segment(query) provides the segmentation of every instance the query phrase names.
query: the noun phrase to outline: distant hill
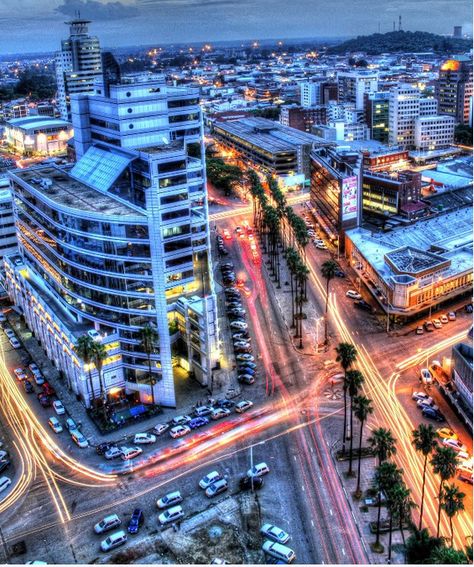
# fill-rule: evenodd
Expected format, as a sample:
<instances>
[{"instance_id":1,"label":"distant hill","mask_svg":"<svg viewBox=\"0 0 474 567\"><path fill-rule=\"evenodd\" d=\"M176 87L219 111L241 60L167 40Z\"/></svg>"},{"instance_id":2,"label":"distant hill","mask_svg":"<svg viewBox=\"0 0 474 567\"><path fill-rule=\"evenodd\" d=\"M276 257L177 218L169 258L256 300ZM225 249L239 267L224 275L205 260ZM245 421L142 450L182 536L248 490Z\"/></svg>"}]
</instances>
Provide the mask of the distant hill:
<instances>
[{"instance_id":1,"label":"distant hill","mask_svg":"<svg viewBox=\"0 0 474 567\"><path fill-rule=\"evenodd\" d=\"M346 41L336 46L330 47L326 52L330 54L342 54L352 52L363 52L373 55L384 53L409 52L423 52L430 51L442 53L452 53L468 51L472 45L471 40L446 37L426 32L395 31L382 34L377 33L367 36L358 36L357 38Z\"/></svg>"}]
</instances>

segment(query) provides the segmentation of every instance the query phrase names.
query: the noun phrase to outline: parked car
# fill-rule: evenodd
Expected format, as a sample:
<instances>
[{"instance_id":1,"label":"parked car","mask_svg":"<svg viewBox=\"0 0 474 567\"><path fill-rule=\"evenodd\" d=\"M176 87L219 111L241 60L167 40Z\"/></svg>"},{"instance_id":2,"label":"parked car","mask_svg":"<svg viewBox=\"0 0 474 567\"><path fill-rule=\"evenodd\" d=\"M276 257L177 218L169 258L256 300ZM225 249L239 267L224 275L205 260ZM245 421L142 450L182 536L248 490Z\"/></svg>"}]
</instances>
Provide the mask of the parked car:
<instances>
[{"instance_id":1,"label":"parked car","mask_svg":"<svg viewBox=\"0 0 474 567\"><path fill-rule=\"evenodd\" d=\"M10 461L7 459L1 459L0 462L0 473L1 473L5 470L10 466Z\"/></svg>"},{"instance_id":2,"label":"parked car","mask_svg":"<svg viewBox=\"0 0 474 567\"><path fill-rule=\"evenodd\" d=\"M100 548L103 552L107 552L126 543L127 539L127 534L123 531L119 531L111 535L101 542Z\"/></svg>"},{"instance_id":3,"label":"parked car","mask_svg":"<svg viewBox=\"0 0 474 567\"><path fill-rule=\"evenodd\" d=\"M248 327L247 323L238 321L235 321L230 323L230 327L233 329L247 329Z\"/></svg>"},{"instance_id":4,"label":"parked car","mask_svg":"<svg viewBox=\"0 0 474 567\"><path fill-rule=\"evenodd\" d=\"M236 356L236 360L241 361L247 361L254 362L255 359L253 355L246 353L244 354L239 354Z\"/></svg>"},{"instance_id":5,"label":"parked car","mask_svg":"<svg viewBox=\"0 0 474 567\"><path fill-rule=\"evenodd\" d=\"M5 476L0 478L0 492L1 492L7 489L12 483L11 479L9 479L9 478Z\"/></svg>"},{"instance_id":6,"label":"parked car","mask_svg":"<svg viewBox=\"0 0 474 567\"><path fill-rule=\"evenodd\" d=\"M419 400L416 402L418 408L422 409L426 407L429 407L436 411L440 410L439 409L439 407L435 404L433 400L430 401L426 400Z\"/></svg>"},{"instance_id":7,"label":"parked car","mask_svg":"<svg viewBox=\"0 0 474 567\"><path fill-rule=\"evenodd\" d=\"M432 322L433 321L425 321L424 326L425 331L429 332L433 332L434 330L434 326Z\"/></svg>"},{"instance_id":8,"label":"parked car","mask_svg":"<svg viewBox=\"0 0 474 567\"><path fill-rule=\"evenodd\" d=\"M256 375L258 371L253 369L246 366L241 366L240 364L237 366L237 370L238 374L247 374L253 376L255 376Z\"/></svg>"},{"instance_id":9,"label":"parked car","mask_svg":"<svg viewBox=\"0 0 474 567\"><path fill-rule=\"evenodd\" d=\"M441 318L439 319L442 324L447 324L449 321L448 317L445 314L439 317Z\"/></svg>"},{"instance_id":10,"label":"parked car","mask_svg":"<svg viewBox=\"0 0 474 567\"><path fill-rule=\"evenodd\" d=\"M0 460L3 460L7 458L8 456L8 452L4 450L0 450Z\"/></svg>"},{"instance_id":11,"label":"parked car","mask_svg":"<svg viewBox=\"0 0 474 567\"><path fill-rule=\"evenodd\" d=\"M433 319L432 323L435 328L438 329L442 328L442 324L440 320L436 318L437 319Z\"/></svg>"},{"instance_id":12,"label":"parked car","mask_svg":"<svg viewBox=\"0 0 474 567\"><path fill-rule=\"evenodd\" d=\"M326 250L327 250L327 245L323 242L321 243L316 243L315 246L317 249Z\"/></svg>"},{"instance_id":13,"label":"parked car","mask_svg":"<svg viewBox=\"0 0 474 567\"><path fill-rule=\"evenodd\" d=\"M11 345L14 349L17 349L21 348L21 345L19 341L14 337L12 338L10 338L9 341Z\"/></svg>"},{"instance_id":14,"label":"parked car","mask_svg":"<svg viewBox=\"0 0 474 567\"><path fill-rule=\"evenodd\" d=\"M137 534L144 521L144 513L140 508L136 508L133 512L131 517L129 521L127 529L130 534Z\"/></svg>"},{"instance_id":15,"label":"parked car","mask_svg":"<svg viewBox=\"0 0 474 567\"><path fill-rule=\"evenodd\" d=\"M48 420L48 424L55 433L61 433L63 430L63 428L59 421L56 417L50 417Z\"/></svg>"},{"instance_id":16,"label":"parked car","mask_svg":"<svg viewBox=\"0 0 474 567\"><path fill-rule=\"evenodd\" d=\"M223 478L221 478L210 485L205 491L205 495L209 498L211 498L227 490L228 489L228 485L227 481Z\"/></svg>"},{"instance_id":17,"label":"parked car","mask_svg":"<svg viewBox=\"0 0 474 567\"><path fill-rule=\"evenodd\" d=\"M191 429L186 425L178 425L180 426L173 427L170 431L170 436L173 438L178 438L190 433Z\"/></svg>"},{"instance_id":18,"label":"parked car","mask_svg":"<svg viewBox=\"0 0 474 567\"><path fill-rule=\"evenodd\" d=\"M437 436L443 439L453 439L457 440L458 438L457 434L451 429L446 427L442 428L440 428L436 430Z\"/></svg>"},{"instance_id":19,"label":"parked car","mask_svg":"<svg viewBox=\"0 0 474 567\"><path fill-rule=\"evenodd\" d=\"M184 517L184 513L182 508L180 505L170 508L161 514L159 515L158 519L161 525L165 525L176 521Z\"/></svg>"},{"instance_id":20,"label":"parked car","mask_svg":"<svg viewBox=\"0 0 474 567\"><path fill-rule=\"evenodd\" d=\"M160 509L168 508L168 507L176 505L183 501L183 498L180 491L174 491L157 500L157 507Z\"/></svg>"},{"instance_id":21,"label":"parked car","mask_svg":"<svg viewBox=\"0 0 474 567\"><path fill-rule=\"evenodd\" d=\"M266 540L262 546L262 550L267 554L279 561L286 563L293 563L296 559L296 555L294 551L286 546L276 542L270 540Z\"/></svg>"},{"instance_id":22,"label":"parked car","mask_svg":"<svg viewBox=\"0 0 474 567\"><path fill-rule=\"evenodd\" d=\"M53 408L57 414L58 415L64 415L65 413L65 409L61 401L60 400L57 400L53 401Z\"/></svg>"},{"instance_id":23,"label":"parked car","mask_svg":"<svg viewBox=\"0 0 474 567\"><path fill-rule=\"evenodd\" d=\"M251 369L254 370L258 367L257 366L254 362L248 361L241 361L243 362L239 362L239 367L246 367Z\"/></svg>"},{"instance_id":24,"label":"parked car","mask_svg":"<svg viewBox=\"0 0 474 567\"><path fill-rule=\"evenodd\" d=\"M13 330L10 328L5 326L4 331L6 335L9 339L11 338L15 338L15 334Z\"/></svg>"},{"instance_id":25,"label":"parked car","mask_svg":"<svg viewBox=\"0 0 474 567\"><path fill-rule=\"evenodd\" d=\"M422 368L420 372L420 380L425 384L432 384L433 380L433 378L431 372L426 368Z\"/></svg>"},{"instance_id":26,"label":"parked car","mask_svg":"<svg viewBox=\"0 0 474 567\"><path fill-rule=\"evenodd\" d=\"M247 471L247 475L248 477L257 476L262 476L270 472L270 470L268 466L265 462L261 462L252 468Z\"/></svg>"},{"instance_id":27,"label":"parked car","mask_svg":"<svg viewBox=\"0 0 474 567\"><path fill-rule=\"evenodd\" d=\"M78 430L79 428L78 424L71 418L69 416L65 421L65 425L67 430L69 431ZM105 444L109 447L111 445L107 444ZM104 451L104 453L106 449L107 450L106 448Z\"/></svg>"},{"instance_id":28,"label":"parked car","mask_svg":"<svg viewBox=\"0 0 474 567\"><path fill-rule=\"evenodd\" d=\"M157 435L160 435L169 429L169 424L158 424L153 428L153 432Z\"/></svg>"},{"instance_id":29,"label":"parked car","mask_svg":"<svg viewBox=\"0 0 474 567\"><path fill-rule=\"evenodd\" d=\"M32 384L29 380L28 381L27 379L22 382L24 389L26 393L32 393L34 392L34 388Z\"/></svg>"},{"instance_id":30,"label":"parked car","mask_svg":"<svg viewBox=\"0 0 474 567\"><path fill-rule=\"evenodd\" d=\"M253 407L253 402L249 400L243 400L235 405L235 412L238 413L242 413Z\"/></svg>"},{"instance_id":31,"label":"parked car","mask_svg":"<svg viewBox=\"0 0 474 567\"><path fill-rule=\"evenodd\" d=\"M191 417L187 415L180 415L175 417L171 420L173 425L184 425L188 424L191 420Z\"/></svg>"},{"instance_id":32,"label":"parked car","mask_svg":"<svg viewBox=\"0 0 474 567\"><path fill-rule=\"evenodd\" d=\"M105 451L104 456L107 460L109 460L117 458L121 456L122 452L120 448L116 446L112 446L107 450Z\"/></svg>"},{"instance_id":33,"label":"parked car","mask_svg":"<svg viewBox=\"0 0 474 567\"><path fill-rule=\"evenodd\" d=\"M17 380L22 381L26 379L27 377L25 372L23 368L15 368L13 372L14 372L14 374L17 379Z\"/></svg>"},{"instance_id":34,"label":"parked car","mask_svg":"<svg viewBox=\"0 0 474 567\"><path fill-rule=\"evenodd\" d=\"M212 471L201 479L199 482L199 487L203 489L207 489L211 484L222 478L221 474L217 471Z\"/></svg>"},{"instance_id":35,"label":"parked car","mask_svg":"<svg viewBox=\"0 0 474 567\"><path fill-rule=\"evenodd\" d=\"M230 410L225 408L217 408L212 411L211 415L211 419L213 420L217 420L226 417L230 415Z\"/></svg>"},{"instance_id":36,"label":"parked car","mask_svg":"<svg viewBox=\"0 0 474 567\"><path fill-rule=\"evenodd\" d=\"M94 525L94 533L99 534L104 533L119 526L121 524L121 520L117 514L111 514L102 519L102 520Z\"/></svg>"},{"instance_id":37,"label":"parked car","mask_svg":"<svg viewBox=\"0 0 474 567\"><path fill-rule=\"evenodd\" d=\"M357 300L359 301L354 301L354 307L356 308L370 312L372 312L372 307L370 304L363 300Z\"/></svg>"},{"instance_id":38,"label":"parked car","mask_svg":"<svg viewBox=\"0 0 474 567\"><path fill-rule=\"evenodd\" d=\"M151 444L156 442L156 436L148 433L136 433L134 437L134 443L137 444Z\"/></svg>"},{"instance_id":39,"label":"parked car","mask_svg":"<svg viewBox=\"0 0 474 567\"><path fill-rule=\"evenodd\" d=\"M204 405L205 406L199 406L195 408L194 413L197 417L204 417L210 415L212 412L213 407Z\"/></svg>"},{"instance_id":40,"label":"parked car","mask_svg":"<svg viewBox=\"0 0 474 567\"><path fill-rule=\"evenodd\" d=\"M249 341L243 340L234 340L234 344L233 342L234 348L252 348Z\"/></svg>"},{"instance_id":41,"label":"parked car","mask_svg":"<svg viewBox=\"0 0 474 567\"><path fill-rule=\"evenodd\" d=\"M336 270L335 273L336 277L344 278L346 274L345 273L344 271L340 270Z\"/></svg>"},{"instance_id":42,"label":"parked car","mask_svg":"<svg viewBox=\"0 0 474 567\"><path fill-rule=\"evenodd\" d=\"M416 329L416 334L418 335L422 335L424 332L423 326L418 326Z\"/></svg>"},{"instance_id":43,"label":"parked car","mask_svg":"<svg viewBox=\"0 0 474 567\"><path fill-rule=\"evenodd\" d=\"M441 412L437 411L430 407L425 407L422 409L422 413L424 417L440 422L444 422L445 421L445 417L444 416Z\"/></svg>"},{"instance_id":44,"label":"parked car","mask_svg":"<svg viewBox=\"0 0 474 567\"><path fill-rule=\"evenodd\" d=\"M242 382L248 385L252 385L255 381L255 377L249 374L240 374L237 376L237 380L242 383Z\"/></svg>"},{"instance_id":45,"label":"parked car","mask_svg":"<svg viewBox=\"0 0 474 567\"><path fill-rule=\"evenodd\" d=\"M251 339L247 331L243 331L241 332L235 333L232 335L232 339L235 340L240 340L251 341Z\"/></svg>"},{"instance_id":46,"label":"parked car","mask_svg":"<svg viewBox=\"0 0 474 567\"><path fill-rule=\"evenodd\" d=\"M205 417L197 417L191 420L188 425L191 430L201 427L209 423L209 419Z\"/></svg>"},{"instance_id":47,"label":"parked car","mask_svg":"<svg viewBox=\"0 0 474 567\"><path fill-rule=\"evenodd\" d=\"M424 392L413 392L412 397L412 399L417 401L420 400L427 400L431 402L433 402L433 399Z\"/></svg>"},{"instance_id":48,"label":"parked car","mask_svg":"<svg viewBox=\"0 0 474 567\"><path fill-rule=\"evenodd\" d=\"M70 432L72 440L81 448L85 448L89 445L88 441L82 433L78 430L72 430Z\"/></svg>"},{"instance_id":49,"label":"parked car","mask_svg":"<svg viewBox=\"0 0 474 567\"><path fill-rule=\"evenodd\" d=\"M354 290L349 290L346 292L346 296L352 299L357 300L361 300L362 298L362 297L359 293Z\"/></svg>"},{"instance_id":50,"label":"parked car","mask_svg":"<svg viewBox=\"0 0 474 567\"><path fill-rule=\"evenodd\" d=\"M54 396L56 393L55 389L46 381L42 384L42 392L49 396Z\"/></svg>"},{"instance_id":51,"label":"parked car","mask_svg":"<svg viewBox=\"0 0 474 567\"><path fill-rule=\"evenodd\" d=\"M51 405L51 401L50 397L43 393L38 393L37 396L37 398L42 407L50 407Z\"/></svg>"},{"instance_id":52,"label":"parked car","mask_svg":"<svg viewBox=\"0 0 474 567\"><path fill-rule=\"evenodd\" d=\"M105 455L105 453L113 446L109 443L101 443L95 447L97 455ZM67 426L67 425L65 426L69 429Z\"/></svg>"},{"instance_id":53,"label":"parked car","mask_svg":"<svg viewBox=\"0 0 474 567\"><path fill-rule=\"evenodd\" d=\"M261 526L260 533L262 534L270 539L279 543L284 544L288 542L290 538L289 534L280 528L270 523L267 523Z\"/></svg>"},{"instance_id":54,"label":"parked car","mask_svg":"<svg viewBox=\"0 0 474 567\"><path fill-rule=\"evenodd\" d=\"M141 448L137 447L127 447L122 449L121 454L121 459L125 461L133 459L140 455L143 451Z\"/></svg>"},{"instance_id":55,"label":"parked car","mask_svg":"<svg viewBox=\"0 0 474 567\"><path fill-rule=\"evenodd\" d=\"M220 399L216 401L214 405L216 407L220 407L224 408L231 409L235 406L235 402L231 401L233 400L224 399Z\"/></svg>"},{"instance_id":56,"label":"parked car","mask_svg":"<svg viewBox=\"0 0 474 567\"><path fill-rule=\"evenodd\" d=\"M448 315L448 319L449 321L453 321L456 320L456 313L454 312L449 312Z\"/></svg>"},{"instance_id":57,"label":"parked car","mask_svg":"<svg viewBox=\"0 0 474 567\"><path fill-rule=\"evenodd\" d=\"M465 452L467 451L467 447L458 440L454 439L443 439L442 444L451 448L455 451L458 452Z\"/></svg>"},{"instance_id":58,"label":"parked car","mask_svg":"<svg viewBox=\"0 0 474 567\"><path fill-rule=\"evenodd\" d=\"M250 490L253 488L254 490L262 488L265 480L261 477L250 477L246 476L239 480L239 488L242 490Z\"/></svg>"},{"instance_id":59,"label":"parked car","mask_svg":"<svg viewBox=\"0 0 474 567\"><path fill-rule=\"evenodd\" d=\"M249 345L245 346L234 346L234 353L239 354L251 354L252 352L252 347Z\"/></svg>"}]
</instances>

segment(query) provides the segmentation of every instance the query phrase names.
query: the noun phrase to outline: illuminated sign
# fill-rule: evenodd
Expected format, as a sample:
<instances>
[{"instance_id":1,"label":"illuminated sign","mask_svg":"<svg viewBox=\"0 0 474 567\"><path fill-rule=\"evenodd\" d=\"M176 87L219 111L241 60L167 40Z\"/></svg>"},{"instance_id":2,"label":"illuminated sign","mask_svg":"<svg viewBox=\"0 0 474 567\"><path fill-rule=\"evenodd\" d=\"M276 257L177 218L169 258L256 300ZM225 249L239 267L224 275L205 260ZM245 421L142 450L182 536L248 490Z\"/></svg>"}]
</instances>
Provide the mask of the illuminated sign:
<instances>
[{"instance_id":1,"label":"illuminated sign","mask_svg":"<svg viewBox=\"0 0 474 567\"><path fill-rule=\"evenodd\" d=\"M357 218L358 181L356 175L351 177L345 178L342 182L342 222L356 218Z\"/></svg>"}]
</instances>

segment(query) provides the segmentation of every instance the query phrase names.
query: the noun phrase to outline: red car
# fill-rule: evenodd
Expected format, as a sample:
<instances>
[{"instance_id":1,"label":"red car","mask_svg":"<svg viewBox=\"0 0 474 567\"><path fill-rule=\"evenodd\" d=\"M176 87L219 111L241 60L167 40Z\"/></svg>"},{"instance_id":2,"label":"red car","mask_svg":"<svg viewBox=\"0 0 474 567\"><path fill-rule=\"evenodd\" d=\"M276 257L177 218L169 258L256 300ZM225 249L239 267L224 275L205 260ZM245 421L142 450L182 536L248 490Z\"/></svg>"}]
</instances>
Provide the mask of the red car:
<instances>
[{"instance_id":1,"label":"red car","mask_svg":"<svg viewBox=\"0 0 474 567\"><path fill-rule=\"evenodd\" d=\"M48 396L52 396L55 395L56 391L55 390L48 382L44 382L44 383L42 386L42 393Z\"/></svg>"}]
</instances>

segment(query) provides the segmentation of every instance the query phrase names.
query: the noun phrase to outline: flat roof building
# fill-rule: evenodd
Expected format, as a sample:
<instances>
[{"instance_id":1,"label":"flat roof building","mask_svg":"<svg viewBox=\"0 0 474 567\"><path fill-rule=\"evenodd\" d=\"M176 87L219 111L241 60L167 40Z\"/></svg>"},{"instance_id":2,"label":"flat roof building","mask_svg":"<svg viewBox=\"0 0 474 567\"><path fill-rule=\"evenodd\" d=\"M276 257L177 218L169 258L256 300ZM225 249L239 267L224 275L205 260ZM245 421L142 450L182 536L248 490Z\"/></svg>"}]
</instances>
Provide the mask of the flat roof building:
<instances>
[{"instance_id":1,"label":"flat roof building","mask_svg":"<svg viewBox=\"0 0 474 567\"><path fill-rule=\"evenodd\" d=\"M10 119L5 126L5 138L8 144L16 151L26 156L37 154L47 156L66 153L68 140L73 136L73 131L70 123L61 119L58 119L45 116L26 116L28 117Z\"/></svg>"}]
</instances>

